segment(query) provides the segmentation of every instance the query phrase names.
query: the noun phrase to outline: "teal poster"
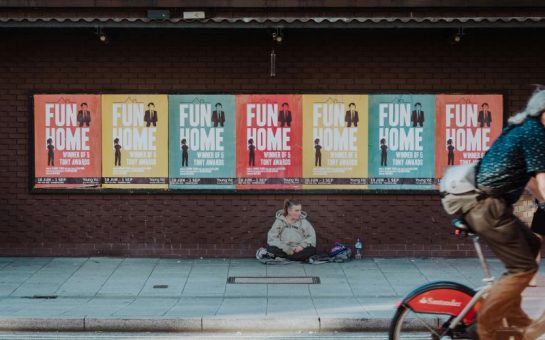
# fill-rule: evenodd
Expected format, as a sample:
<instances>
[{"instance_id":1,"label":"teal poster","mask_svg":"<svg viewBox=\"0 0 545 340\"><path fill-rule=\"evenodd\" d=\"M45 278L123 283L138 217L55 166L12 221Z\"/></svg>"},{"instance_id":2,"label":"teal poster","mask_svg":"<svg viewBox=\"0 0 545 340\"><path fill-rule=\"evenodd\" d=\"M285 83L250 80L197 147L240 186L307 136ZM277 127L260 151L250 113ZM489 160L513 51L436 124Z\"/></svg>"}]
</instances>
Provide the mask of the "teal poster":
<instances>
[{"instance_id":1,"label":"teal poster","mask_svg":"<svg viewBox=\"0 0 545 340\"><path fill-rule=\"evenodd\" d=\"M169 95L169 188L174 189L235 189L236 180L235 167L236 162L235 139L235 95Z\"/></svg>"},{"instance_id":2,"label":"teal poster","mask_svg":"<svg viewBox=\"0 0 545 340\"><path fill-rule=\"evenodd\" d=\"M370 189L434 189L435 122L435 95L404 95L369 95L369 114L368 181Z\"/></svg>"}]
</instances>

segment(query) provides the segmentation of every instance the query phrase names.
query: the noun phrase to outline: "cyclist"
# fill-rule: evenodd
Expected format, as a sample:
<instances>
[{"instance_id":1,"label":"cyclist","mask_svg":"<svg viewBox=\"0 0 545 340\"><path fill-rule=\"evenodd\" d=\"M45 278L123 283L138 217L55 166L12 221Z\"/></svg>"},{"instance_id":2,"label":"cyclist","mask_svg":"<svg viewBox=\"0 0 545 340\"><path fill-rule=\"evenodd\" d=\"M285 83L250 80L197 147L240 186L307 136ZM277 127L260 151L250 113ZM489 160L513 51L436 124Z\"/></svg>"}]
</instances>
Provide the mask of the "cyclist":
<instances>
[{"instance_id":1,"label":"cyclist","mask_svg":"<svg viewBox=\"0 0 545 340\"><path fill-rule=\"evenodd\" d=\"M478 165L476 176L477 191L481 194L464 215L465 220L481 238L485 240L489 247L504 264L508 271L491 288L478 313L478 332L480 340L493 340L495 331L502 327L502 319L506 318L510 326L521 327L524 339L535 339L545 331L545 312L539 319L532 321L521 308L521 293L528 285L538 268L535 259L541 245L539 238L521 221L513 213L513 205L519 198L526 187L539 198L545 197L545 114L545 90L536 90L529 100L525 109L509 119L508 125L490 148Z\"/></svg>"}]
</instances>

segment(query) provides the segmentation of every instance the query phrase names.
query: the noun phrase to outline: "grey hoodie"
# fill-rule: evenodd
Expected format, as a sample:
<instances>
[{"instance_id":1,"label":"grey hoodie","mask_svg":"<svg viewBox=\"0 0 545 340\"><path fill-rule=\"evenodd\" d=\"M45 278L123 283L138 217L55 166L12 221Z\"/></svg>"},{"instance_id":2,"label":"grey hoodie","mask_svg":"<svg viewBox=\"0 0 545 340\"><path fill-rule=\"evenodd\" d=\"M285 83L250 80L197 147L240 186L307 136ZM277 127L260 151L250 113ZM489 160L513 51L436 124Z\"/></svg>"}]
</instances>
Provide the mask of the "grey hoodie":
<instances>
[{"instance_id":1,"label":"grey hoodie","mask_svg":"<svg viewBox=\"0 0 545 340\"><path fill-rule=\"evenodd\" d=\"M276 219L268 233L268 240L267 242L269 246L275 246L281 249L289 255L293 253L292 249L298 246L306 247L311 246L316 247L316 236L314 228L306 218L308 213L302 211L300 219L293 224L289 224L286 218L283 214L284 210L278 210L276 214Z\"/></svg>"}]
</instances>

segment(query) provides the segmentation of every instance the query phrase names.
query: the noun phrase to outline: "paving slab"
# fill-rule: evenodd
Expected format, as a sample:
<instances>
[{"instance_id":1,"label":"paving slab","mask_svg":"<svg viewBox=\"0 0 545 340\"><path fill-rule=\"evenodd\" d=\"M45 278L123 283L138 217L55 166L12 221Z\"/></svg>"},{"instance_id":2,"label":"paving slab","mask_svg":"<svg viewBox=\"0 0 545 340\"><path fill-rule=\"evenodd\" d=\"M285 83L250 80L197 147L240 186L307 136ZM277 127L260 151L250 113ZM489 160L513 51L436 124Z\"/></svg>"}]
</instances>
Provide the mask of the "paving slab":
<instances>
[{"instance_id":1,"label":"paving slab","mask_svg":"<svg viewBox=\"0 0 545 340\"><path fill-rule=\"evenodd\" d=\"M215 315L222 318L249 319L264 318L267 310L267 297L256 297L252 298L244 297L235 298L231 297L225 297L223 300Z\"/></svg>"},{"instance_id":2,"label":"paving slab","mask_svg":"<svg viewBox=\"0 0 545 340\"><path fill-rule=\"evenodd\" d=\"M310 289L310 285L304 284L268 284L267 287L267 296L272 298L273 297L311 297Z\"/></svg>"},{"instance_id":3,"label":"paving slab","mask_svg":"<svg viewBox=\"0 0 545 340\"><path fill-rule=\"evenodd\" d=\"M177 302L166 314L165 317L172 318L176 317L181 318L201 319L204 315L216 315L223 302L223 297L182 297Z\"/></svg>"},{"instance_id":4,"label":"paving slab","mask_svg":"<svg viewBox=\"0 0 545 340\"><path fill-rule=\"evenodd\" d=\"M77 271L59 287L58 294L65 296L80 296L83 294L87 294L94 297L123 261L123 259L117 258L91 258L84 262Z\"/></svg>"},{"instance_id":5,"label":"paving slab","mask_svg":"<svg viewBox=\"0 0 545 340\"><path fill-rule=\"evenodd\" d=\"M116 268L99 290L96 295L99 296L138 296L159 260L160 259L141 259L129 258L123 260Z\"/></svg>"},{"instance_id":6,"label":"paving slab","mask_svg":"<svg viewBox=\"0 0 545 340\"><path fill-rule=\"evenodd\" d=\"M308 317L318 317L318 312L316 309L313 299L309 297L270 297L268 301L266 314L268 318L280 318L291 317L295 318Z\"/></svg>"},{"instance_id":7,"label":"paving slab","mask_svg":"<svg viewBox=\"0 0 545 340\"><path fill-rule=\"evenodd\" d=\"M87 318L95 318L100 317L105 318L114 317L118 311L124 308L132 303L135 300L131 298L93 298L81 303L74 308L66 312L65 315L69 316Z\"/></svg>"},{"instance_id":8,"label":"paving slab","mask_svg":"<svg viewBox=\"0 0 545 340\"><path fill-rule=\"evenodd\" d=\"M482 274L477 258L369 258L345 263L270 265L264 265L253 259L201 259L118 258L106 257L76 258L7 258L0 258L0 330L103 331L172 331L176 332L257 331L385 331L395 311L396 303L408 292L420 285L435 280L453 280L472 287L482 286ZM228 276L288 276L319 276L321 284L228 284ZM535 318L545 312L545 269L541 266L538 287L525 289L523 301L524 309ZM493 275L499 277L504 270L498 259L490 259Z\"/></svg>"}]
</instances>

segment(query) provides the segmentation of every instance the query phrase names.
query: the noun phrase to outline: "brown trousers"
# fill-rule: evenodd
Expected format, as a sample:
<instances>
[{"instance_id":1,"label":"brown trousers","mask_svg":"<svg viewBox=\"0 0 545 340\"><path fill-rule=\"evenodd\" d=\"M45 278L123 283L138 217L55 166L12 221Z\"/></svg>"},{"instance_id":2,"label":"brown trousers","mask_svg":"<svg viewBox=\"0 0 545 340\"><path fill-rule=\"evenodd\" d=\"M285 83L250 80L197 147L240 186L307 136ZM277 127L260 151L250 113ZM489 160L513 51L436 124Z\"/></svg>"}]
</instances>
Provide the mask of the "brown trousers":
<instances>
[{"instance_id":1,"label":"brown trousers","mask_svg":"<svg viewBox=\"0 0 545 340\"><path fill-rule=\"evenodd\" d=\"M521 327L527 327L532 321L521 308L521 293L526 287L538 268L535 259L541 245L539 238L521 221L513 213L512 206L507 204L500 198L488 197L481 200L465 214L465 220L481 238L485 240L489 247L503 263L507 270L503 277L493 285L478 312L478 331L480 340L494 340L494 332L502 326L502 319L506 318L510 325Z\"/></svg>"}]
</instances>

